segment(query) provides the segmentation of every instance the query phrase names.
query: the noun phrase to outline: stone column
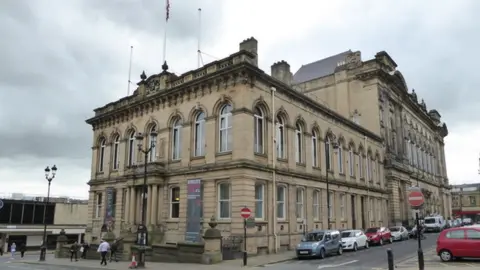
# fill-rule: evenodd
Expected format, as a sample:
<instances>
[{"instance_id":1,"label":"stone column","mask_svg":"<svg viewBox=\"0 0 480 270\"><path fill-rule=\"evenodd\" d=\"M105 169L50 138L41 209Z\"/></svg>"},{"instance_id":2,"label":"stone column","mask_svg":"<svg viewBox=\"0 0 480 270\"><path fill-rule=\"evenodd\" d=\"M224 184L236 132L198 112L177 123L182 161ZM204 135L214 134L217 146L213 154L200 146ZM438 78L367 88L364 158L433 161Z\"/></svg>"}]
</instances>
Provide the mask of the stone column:
<instances>
[{"instance_id":1,"label":"stone column","mask_svg":"<svg viewBox=\"0 0 480 270\"><path fill-rule=\"evenodd\" d=\"M151 223L151 211L152 193L152 186L150 185L148 185L147 190L147 199L146 216L146 225L150 225Z\"/></svg>"},{"instance_id":2,"label":"stone column","mask_svg":"<svg viewBox=\"0 0 480 270\"><path fill-rule=\"evenodd\" d=\"M152 195L150 199L151 199L151 218L150 218L152 226L157 224L158 198L158 185L153 185L152 188Z\"/></svg>"},{"instance_id":3,"label":"stone column","mask_svg":"<svg viewBox=\"0 0 480 270\"><path fill-rule=\"evenodd\" d=\"M130 196L129 209L129 220L130 224L134 224L135 222L135 213L136 197L135 187L133 186L131 187L129 187Z\"/></svg>"},{"instance_id":4,"label":"stone column","mask_svg":"<svg viewBox=\"0 0 480 270\"><path fill-rule=\"evenodd\" d=\"M123 196L125 196L125 205L122 206L124 210L124 219L128 225L129 223L130 225L130 196L130 189L128 186L125 193L123 193Z\"/></svg>"}]
</instances>

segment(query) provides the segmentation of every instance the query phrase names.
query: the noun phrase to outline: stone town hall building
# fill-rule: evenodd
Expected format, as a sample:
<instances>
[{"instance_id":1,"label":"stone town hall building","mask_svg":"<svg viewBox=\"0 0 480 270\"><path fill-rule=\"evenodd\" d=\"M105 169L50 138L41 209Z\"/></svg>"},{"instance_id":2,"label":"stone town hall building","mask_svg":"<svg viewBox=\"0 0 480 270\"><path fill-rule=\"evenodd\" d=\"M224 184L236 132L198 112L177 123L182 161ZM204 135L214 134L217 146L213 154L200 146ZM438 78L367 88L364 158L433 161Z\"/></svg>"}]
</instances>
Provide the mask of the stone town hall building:
<instances>
[{"instance_id":1,"label":"stone town hall building","mask_svg":"<svg viewBox=\"0 0 480 270\"><path fill-rule=\"evenodd\" d=\"M351 62L351 56L344 58L350 61L334 67L320 79L314 77L296 82L288 64L283 61L273 64L270 76L258 67L257 40L250 38L240 43L240 50L226 58L181 75L170 73L166 64L160 74L143 75L134 94L96 109L95 116L86 121L93 127L94 135L89 200L89 219L86 239L99 240L102 225L109 219L116 236L131 239L141 221L144 165L147 161L147 191L146 224L149 229L151 243L174 244L209 227L206 221L213 217L218 221L218 227L225 236L242 235L244 226L239 210L247 205L252 211L257 226L248 230L248 251L255 253L295 247L303 230L327 228L329 215L332 228L362 228L385 225L408 220L404 195L406 186L412 184L419 171L425 172L426 178L421 178L422 186L432 193L431 209L448 216L450 212L443 149L442 125L437 129L438 113L426 114L421 105L409 104L405 125L411 126L408 136L378 118L378 100L388 99L387 88L395 88L399 99L409 96L402 87L404 80L396 73L392 73L390 56L384 53L363 64L354 52L356 76L352 81L347 75ZM427 158L412 145L411 149L402 142L404 137L429 150L436 160L416 166ZM334 87L346 83L351 85L338 96L320 91L319 85ZM138 150L136 136L143 133L143 145L154 145L146 160ZM396 150L386 150L385 141L392 141L388 128L396 131ZM189 183L196 184L198 197L193 204L188 203L192 195L187 187ZM356 108L363 118L361 122L348 116L347 109ZM370 87L364 99L353 88ZM323 94L327 102L336 102L334 106L326 106L316 100ZM392 107L382 107L386 119L399 103ZM403 123L403 114L395 114L394 119ZM392 157L394 152L405 153L411 154ZM327 196L331 197L331 208L327 208ZM341 98L352 90L350 99ZM330 194L325 190L328 176ZM198 218L192 226L191 214ZM376 107L377 115L371 114L370 109Z\"/></svg>"}]
</instances>

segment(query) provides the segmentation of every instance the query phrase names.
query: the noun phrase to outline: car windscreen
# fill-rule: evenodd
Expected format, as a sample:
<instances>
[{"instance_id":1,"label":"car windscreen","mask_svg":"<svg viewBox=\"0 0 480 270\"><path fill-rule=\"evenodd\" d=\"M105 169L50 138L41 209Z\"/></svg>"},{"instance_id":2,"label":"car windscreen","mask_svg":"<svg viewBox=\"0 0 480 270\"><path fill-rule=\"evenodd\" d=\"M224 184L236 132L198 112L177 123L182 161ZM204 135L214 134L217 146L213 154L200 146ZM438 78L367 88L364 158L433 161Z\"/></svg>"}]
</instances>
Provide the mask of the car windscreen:
<instances>
[{"instance_id":1,"label":"car windscreen","mask_svg":"<svg viewBox=\"0 0 480 270\"><path fill-rule=\"evenodd\" d=\"M424 220L424 223L427 224L432 224L436 223L436 220L434 219L428 219L428 218Z\"/></svg>"},{"instance_id":2,"label":"car windscreen","mask_svg":"<svg viewBox=\"0 0 480 270\"><path fill-rule=\"evenodd\" d=\"M315 242L323 240L324 234L325 233L308 233L302 240L302 242Z\"/></svg>"},{"instance_id":3,"label":"car windscreen","mask_svg":"<svg viewBox=\"0 0 480 270\"><path fill-rule=\"evenodd\" d=\"M390 230L391 232L395 232L400 231L400 228L398 227L391 227Z\"/></svg>"},{"instance_id":4,"label":"car windscreen","mask_svg":"<svg viewBox=\"0 0 480 270\"><path fill-rule=\"evenodd\" d=\"M378 230L378 228L370 228L366 230L366 233L376 233Z\"/></svg>"},{"instance_id":5,"label":"car windscreen","mask_svg":"<svg viewBox=\"0 0 480 270\"><path fill-rule=\"evenodd\" d=\"M354 236L354 232L350 231L346 231L341 233L341 238L347 238L352 237Z\"/></svg>"}]
</instances>

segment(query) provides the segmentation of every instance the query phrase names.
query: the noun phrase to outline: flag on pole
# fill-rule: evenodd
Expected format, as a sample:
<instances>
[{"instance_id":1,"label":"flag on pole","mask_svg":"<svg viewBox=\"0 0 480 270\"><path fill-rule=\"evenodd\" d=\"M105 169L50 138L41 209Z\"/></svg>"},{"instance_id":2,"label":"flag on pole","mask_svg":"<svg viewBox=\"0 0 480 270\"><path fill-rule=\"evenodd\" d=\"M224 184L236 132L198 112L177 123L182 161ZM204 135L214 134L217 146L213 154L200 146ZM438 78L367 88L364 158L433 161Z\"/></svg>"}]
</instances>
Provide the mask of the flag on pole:
<instances>
[{"instance_id":1,"label":"flag on pole","mask_svg":"<svg viewBox=\"0 0 480 270\"><path fill-rule=\"evenodd\" d=\"M166 0L166 21L168 21L170 16L170 0Z\"/></svg>"}]
</instances>

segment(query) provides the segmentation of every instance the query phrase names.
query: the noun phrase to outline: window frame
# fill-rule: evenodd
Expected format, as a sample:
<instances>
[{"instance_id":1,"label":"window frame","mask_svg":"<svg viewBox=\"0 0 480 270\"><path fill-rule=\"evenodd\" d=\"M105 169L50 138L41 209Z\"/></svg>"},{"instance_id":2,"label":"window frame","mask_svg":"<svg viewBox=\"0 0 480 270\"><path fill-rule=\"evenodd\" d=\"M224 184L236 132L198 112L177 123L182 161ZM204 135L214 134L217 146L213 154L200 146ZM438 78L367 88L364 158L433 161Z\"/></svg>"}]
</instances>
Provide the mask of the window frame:
<instances>
[{"instance_id":1,"label":"window frame","mask_svg":"<svg viewBox=\"0 0 480 270\"><path fill-rule=\"evenodd\" d=\"M277 185L275 192L276 192L276 198L275 211L277 220L279 220L283 221L287 219L286 211L287 195L287 187L284 185ZM283 197L283 200L279 200L279 190L280 188L282 192L281 193ZM280 212L277 210L281 209L282 210L282 214L281 218L278 214ZM281 208L279 208L280 204L281 204Z\"/></svg>"},{"instance_id":2,"label":"window frame","mask_svg":"<svg viewBox=\"0 0 480 270\"><path fill-rule=\"evenodd\" d=\"M265 220L265 184L263 183L256 183L255 186L255 219L258 220ZM261 197L262 198L257 198L258 193L257 192L257 188L261 188L261 193L260 191ZM261 211L260 212L258 211L259 205L260 204Z\"/></svg>"},{"instance_id":3,"label":"window frame","mask_svg":"<svg viewBox=\"0 0 480 270\"><path fill-rule=\"evenodd\" d=\"M198 111L195 117L194 127L194 138L193 143L194 141L193 150L193 156L196 157L200 157L205 156L205 122L206 124L205 117L205 112L203 111Z\"/></svg>"},{"instance_id":4,"label":"window frame","mask_svg":"<svg viewBox=\"0 0 480 270\"><path fill-rule=\"evenodd\" d=\"M231 152L233 145L233 126L232 121L233 123L233 117L232 113L233 107L231 104L227 103L220 108L218 128L219 140L219 145L218 152L221 153Z\"/></svg>"},{"instance_id":5,"label":"window frame","mask_svg":"<svg viewBox=\"0 0 480 270\"><path fill-rule=\"evenodd\" d=\"M232 187L231 183L227 182L219 182L217 185L217 216L219 220L230 220L232 217ZM228 207L228 217L222 217L222 203L227 203ZM228 199L221 199L222 197L222 186L225 185L228 187Z\"/></svg>"},{"instance_id":6,"label":"window frame","mask_svg":"<svg viewBox=\"0 0 480 270\"><path fill-rule=\"evenodd\" d=\"M297 221L304 220L305 218L305 188L303 187L297 187L296 190L296 208L295 212Z\"/></svg>"},{"instance_id":7,"label":"window frame","mask_svg":"<svg viewBox=\"0 0 480 270\"><path fill-rule=\"evenodd\" d=\"M304 142L303 133L303 129L301 124L299 123L296 124L295 135L295 157L296 163L302 164L303 162L304 164L303 155L303 144L304 146L303 140Z\"/></svg>"},{"instance_id":8,"label":"window frame","mask_svg":"<svg viewBox=\"0 0 480 270\"><path fill-rule=\"evenodd\" d=\"M179 186L171 186L169 189L169 218L174 220L180 218L180 194L181 190ZM174 210L173 212L174 205L178 207L177 214L178 212L178 217L175 217L173 214ZM178 190L178 200L174 200L174 195L175 190Z\"/></svg>"},{"instance_id":9,"label":"window frame","mask_svg":"<svg viewBox=\"0 0 480 270\"><path fill-rule=\"evenodd\" d=\"M313 220L315 221L319 221L321 216L321 196L321 192L322 191L314 189L316 190L313 190L312 199Z\"/></svg>"},{"instance_id":10,"label":"window frame","mask_svg":"<svg viewBox=\"0 0 480 270\"><path fill-rule=\"evenodd\" d=\"M155 124L150 127L148 136L147 137L147 147L149 147L150 151L148 154L148 162L155 162L156 160L157 155L156 154L156 148L158 135L156 134L151 134L156 131L157 126Z\"/></svg>"},{"instance_id":11,"label":"window frame","mask_svg":"<svg viewBox=\"0 0 480 270\"><path fill-rule=\"evenodd\" d=\"M253 118L254 116L254 153L260 154L264 154L265 152L265 121L264 112L258 107L259 106L255 107Z\"/></svg>"},{"instance_id":12,"label":"window frame","mask_svg":"<svg viewBox=\"0 0 480 270\"><path fill-rule=\"evenodd\" d=\"M285 123L281 116L279 115L278 114L276 121L275 129L276 135L275 133L276 139L275 137L276 151L276 158L279 159L285 159L286 157L286 136Z\"/></svg>"},{"instance_id":13,"label":"window frame","mask_svg":"<svg viewBox=\"0 0 480 270\"><path fill-rule=\"evenodd\" d=\"M339 173L342 174L344 173L343 154L343 148L341 143L340 142L337 149L337 158Z\"/></svg>"},{"instance_id":14,"label":"window frame","mask_svg":"<svg viewBox=\"0 0 480 270\"><path fill-rule=\"evenodd\" d=\"M319 158L318 154L319 152L318 145L319 147L318 140L318 136L316 130L312 130L312 136L311 140L312 146L312 167L318 168L319 166Z\"/></svg>"},{"instance_id":15,"label":"window frame","mask_svg":"<svg viewBox=\"0 0 480 270\"><path fill-rule=\"evenodd\" d=\"M132 130L130 133L128 140L127 148L128 152L127 161L128 166L134 166L136 162L135 163L136 155L136 151L137 149L135 143L136 139L135 134L135 130Z\"/></svg>"},{"instance_id":16,"label":"window frame","mask_svg":"<svg viewBox=\"0 0 480 270\"><path fill-rule=\"evenodd\" d=\"M181 139L181 133L183 125L181 120L180 118L176 118L172 123L172 134L171 132L172 139L171 143L172 151L172 160L176 161L181 160L181 156L182 149L181 144L182 146Z\"/></svg>"},{"instance_id":17,"label":"window frame","mask_svg":"<svg viewBox=\"0 0 480 270\"><path fill-rule=\"evenodd\" d=\"M100 147L98 165L98 172L104 172L105 167L105 163L106 145L106 139L104 138L102 138L100 142Z\"/></svg>"},{"instance_id":18,"label":"window frame","mask_svg":"<svg viewBox=\"0 0 480 270\"><path fill-rule=\"evenodd\" d=\"M349 173L351 177L355 176L355 155L353 150L351 146L349 148Z\"/></svg>"},{"instance_id":19,"label":"window frame","mask_svg":"<svg viewBox=\"0 0 480 270\"><path fill-rule=\"evenodd\" d=\"M96 192L95 195L95 207L94 218L101 218L102 207L103 205L103 193L101 192Z\"/></svg>"},{"instance_id":20,"label":"window frame","mask_svg":"<svg viewBox=\"0 0 480 270\"><path fill-rule=\"evenodd\" d=\"M330 206L327 205L328 217L329 215L330 221L335 220L335 193L332 191L330 191L328 195L330 197L329 200Z\"/></svg>"},{"instance_id":21,"label":"window frame","mask_svg":"<svg viewBox=\"0 0 480 270\"><path fill-rule=\"evenodd\" d=\"M117 135L115 135L113 145L113 155L112 159L113 163L113 167L112 165L113 170L118 170L120 166L119 161L119 155L120 141L120 137L117 133Z\"/></svg>"},{"instance_id":22,"label":"window frame","mask_svg":"<svg viewBox=\"0 0 480 270\"><path fill-rule=\"evenodd\" d=\"M340 209L340 214L341 220L346 220L346 195L344 193L340 193L339 195Z\"/></svg>"}]
</instances>

